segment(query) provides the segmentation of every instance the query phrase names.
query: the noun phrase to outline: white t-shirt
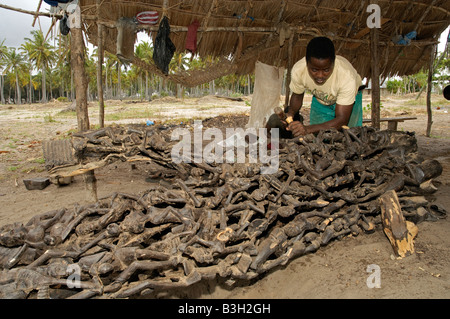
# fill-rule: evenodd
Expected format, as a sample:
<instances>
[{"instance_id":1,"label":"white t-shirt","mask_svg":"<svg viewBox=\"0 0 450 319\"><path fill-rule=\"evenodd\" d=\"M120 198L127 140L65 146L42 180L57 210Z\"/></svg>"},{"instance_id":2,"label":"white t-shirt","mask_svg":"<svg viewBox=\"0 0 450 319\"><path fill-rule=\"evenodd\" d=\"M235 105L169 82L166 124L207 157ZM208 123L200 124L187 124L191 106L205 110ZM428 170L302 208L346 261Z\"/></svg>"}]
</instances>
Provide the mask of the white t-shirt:
<instances>
[{"instance_id":1,"label":"white t-shirt","mask_svg":"<svg viewBox=\"0 0 450 319\"><path fill-rule=\"evenodd\" d=\"M322 85L317 85L308 73L306 62L306 57L295 63L292 69L291 76L290 90L297 94L302 94L306 91L314 95L319 102L325 105L332 105L336 103L342 105L350 105L354 103L358 90L362 83L362 79L355 69L348 60L341 56L337 55L335 61L333 72L326 82Z\"/></svg>"}]
</instances>

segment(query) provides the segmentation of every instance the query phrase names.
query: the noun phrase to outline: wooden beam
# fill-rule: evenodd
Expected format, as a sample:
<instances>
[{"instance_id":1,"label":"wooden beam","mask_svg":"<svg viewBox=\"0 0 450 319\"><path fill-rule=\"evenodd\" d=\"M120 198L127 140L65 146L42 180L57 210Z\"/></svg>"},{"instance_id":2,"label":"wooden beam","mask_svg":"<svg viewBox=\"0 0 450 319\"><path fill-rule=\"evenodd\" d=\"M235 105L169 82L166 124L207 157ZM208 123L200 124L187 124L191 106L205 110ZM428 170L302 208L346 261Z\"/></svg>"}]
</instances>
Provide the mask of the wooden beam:
<instances>
[{"instance_id":1,"label":"wooden beam","mask_svg":"<svg viewBox=\"0 0 450 319\"><path fill-rule=\"evenodd\" d=\"M0 8L18 12L35 16L39 16L52 17L62 18L64 16L61 14L55 14L53 15L49 13L32 11L12 7L7 5L1 4L0 3Z\"/></svg>"},{"instance_id":2,"label":"wooden beam","mask_svg":"<svg viewBox=\"0 0 450 319\"><path fill-rule=\"evenodd\" d=\"M418 32L416 33L419 33L419 28L424 19L435 5L436 4L438 0L433 0L430 5L426 8L424 12L416 23L414 28L412 29Z\"/></svg>"},{"instance_id":3,"label":"wooden beam","mask_svg":"<svg viewBox=\"0 0 450 319\"><path fill-rule=\"evenodd\" d=\"M285 9L287 4L285 0L283 0L281 1L280 10L278 14L278 24L281 20L282 22L283 13L284 15Z\"/></svg>"},{"instance_id":4,"label":"wooden beam","mask_svg":"<svg viewBox=\"0 0 450 319\"><path fill-rule=\"evenodd\" d=\"M36 26L35 25L36 20L38 17L38 13L40 9L42 2L42 0L40 0L38 4L38 6L36 10L36 14L34 15L33 24L32 22L32 27Z\"/></svg>"},{"instance_id":5,"label":"wooden beam","mask_svg":"<svg viewBox=\"0 0 450 319\"><path fill-rule=\"evenodd\" d=\"M355 36L352 37L352 39L360 39L369 34L371 29L367 27L358 32ZM353 42L346 42L345 48L348 49L355 49L361 46L362 44L363 43ZM381 26L382 26L387 22L391 20L386 18L385 18L381 18Z\"/></svg>"},{"instance_id":6,"label":"wooden beam","mask_svg":"<svg viewBox=\"0 0 450 319\"><path fill-rule=\"evenodd\" d=\"M282 1L281 4L280 10L278 14L278 17L275 23L275 27L276 29L275 31L270 33L266 38L266 42L265 44L266 48L269 47L272 40L275 35L276 32L278 32L278 27L281 22L282 22L282 18L284 14L286 6L286 1ZM292 36L292 32L290 32L291 34Z\"/></svg>"},{"instance_id":7,"label":"wooden beam","mask_svg":"<svg viewBox=\"0 0 450 319\"><path fill-rule=\"evenodd\" d=\"M266 33L270 34L278 31L278 27L246 27L235 26L231 27L199 27L197 32L231 32L236 33L240 32L245 33ZM302 26L292 26L290 29L292 33L296 33L300 35L318 36L322 35L319 30L310 28L306 29ZM353 43L370 45L370 39L365 40L363 39L353 39L335 35L333 36L329 36L332 40L336 40ZM424 40L422 41L414 41L414 46L425 46L433 44L439 44L438 40ZM171 25L171 32L177 33L178 32L187 32L189 27L183 26ZM141 31L145 30L150 31L158 31L158 26L146 25L139 25L137 29ZM379 46L387 46L403 48L406 46L394 44L391 40L387 41L379 41ZM110 28L114 28L116 27L115 23L100 20L96 22ZM83 16L83 19L88 20L96 20L95 16Z\"/></svg>"},{"instance_id":8,"label":"wooden beam","mask_svg":"<svg viewBox=\"0 0 450 319\"><path fill-rule=\"evenodd\" d=\"M427 3L423 1L422 2L416 1L412 1L414 2L413 4L411 0L402 0L404 1L398 0L378 0L381 2L385 2L389 1L391 5L392 2L397 5L399 4L403 4L407 3L408 4L412 4L418 7L420 6L423 7L429 8L435 10L440 11L447 15L447 16L450 15L450 11L448 10L447 10L441 6L436 5L432 3L433 4L427 4ZM384 11L383 14L386 14L386 11ZM423 8L418 9L421 10L423 10ZM396 10L395 8L392 10Z\"/></svg>"},{"instance_id":9,"label":"wooden beam","mask_svg":"<svg viewBox=\"0 0 450 319\"><path fill-rule=\"evenodd\" d=\"M211 27L205 26L207 27L200 26L197 31L201 33L204 32L244 32L267 33L271 33L277 31L277 27L244 27L240 26L226 27ZM182 26L170 25L171 32L188 32L188 26ZM158 31L159 26L145 25L139 25L136 29L143 30L154 31ZM103 21L98 22L108 27L113 28L115 24Z\"/></svg>"},{"instance_id":10,"label":"wooden beam","mask_svg":"<svg viewBox=\"0 0 450 319\"><path fill-rule=\"evenodd\" d=\"M203 36L203 34L207 28L209 20L211 16L214 9L216 8L217 4L217 0L214 0L211 4L210 8L205 18L203 19L200 30L198 30L199 36L197 42L197 47L199 46Z\"/></svg>"}]
</instances>

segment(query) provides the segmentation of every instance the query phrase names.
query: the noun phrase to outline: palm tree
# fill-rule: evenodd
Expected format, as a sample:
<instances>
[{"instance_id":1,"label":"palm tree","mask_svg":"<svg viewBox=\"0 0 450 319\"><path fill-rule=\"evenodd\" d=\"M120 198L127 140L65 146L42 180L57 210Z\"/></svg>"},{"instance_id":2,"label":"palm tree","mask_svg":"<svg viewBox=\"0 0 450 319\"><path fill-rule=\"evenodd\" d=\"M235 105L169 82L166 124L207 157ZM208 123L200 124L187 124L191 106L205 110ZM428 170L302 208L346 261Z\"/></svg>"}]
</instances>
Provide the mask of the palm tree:
<instances>
[{"instance_id":1,"label":"palm tree","mask_svg":"<svg viewBox=\"0 0 450 319\"><path fill-rule=\"evenodd\" d=\"M121 88L120 89L121 75L121 67L122 65L120 61L117 56L106 51L105 52L105 56L106 66L105 64L106 79L105 83L106 89L106 96L110 98L113 97L112 91L113 89L113 83L117 83L117 96L120 96L120 92ZM109 81L110 87L108 87L108 74L109 76ZM114 70L117 73L113 73Z\"/></svg>"},{"instance_id":2,"label":"palm tree","mask_svg":"<svg viewBox=\"0 0 450 319\"><path fill-rule=\"evenodd\" d=\"M135 52L136 56L142 60L147 63L151 63L153 54L153 49L152 45L148 42L140 42L136 47ZM149 72L146 70L144 70L145 74L145 97L147 101L149 98Z\"/></svg>"},{"instance_id":3,"label":"palm tree","mask_svg":"<svg viewBox=\"0 0 450 319\"><path fill-rule=\"evenodd\" d=\"M60 95L62 96L66 95L68 98L70 90L71 94L71 100L74 96L73 91L73 73L71 68L70 55L71 57L70 42L70 34L67 36L59 36L59 46L57 50L55 50L56 62L57 76L59 77L60 82Z\"/></svg>"},{"instance_id":4,"label":"palm tree","mask_svg":"<svg viewBox=\"0 0 450 319\"><path fill-rule=\"evenodd\" d=\"M6 39L4 39L4 40L0 42L0 59L4 58L5 57L8 50L8 49L4 44L4 43Z\"/></svg>"},{"instance_id":5,"label":"palm tree","mask_svg":"<svg viewBox=\"0 0 450 319\"><path fill-rule=\"evenodd\" d=\"M26 65L27 63L29 75L29 86L28 95L29 95L28 99L30 104L32 103L32 91L33 83L32 76L33 66L31 60L31 56L33 52L33 49L31 44L32 43L27 41L21 45L20 49L24 55L27 60Z\"/></svg>"},{"instance_id":6,"label":"palm tree","mask_svg":"<svg viewBox=\"0 0 450 319\"><path fill-rule=\"evenodd\" d=\"M169 65L169 68L172 73L174 73L178 72L182 70L186 70L188 67L189 58L187 56L184 52L175 52L174 56ZM179 98L183 97L182 96L183 88L181 84L176 84L176 96Z\"/></svg>"},{"instance_id":7,"label":"palm tree","mask_svg":"<svg viewBox=\"0 0 450 319\"><path fill-rule=\"evenodd\" d=\"M15 48L11 48L7 51L6 58L6 66L5 71L13 75L11 82L15 82L16 88L16 104L21 104L21 87L19 79L22 73L26 72L26 63L23 56L19 53L17 53Z\"/></svg>"},{"instance_id":8,"label":"palm tree","mask_svg":"<svg viewBox=\"0 0 450 319\"><path fill-rule=\"evenodd\" d=\"M30 31L34 39L26 38L25 37L25 41L31 43L32 52L30 56L31 61L34 63L36 68L41 70L42 74L42 100L45 104L48 100L46 94L46 71L53 63L55 58L54 47L50 45L44 37L42 31L38 30Z\"/></svg>"},{"instance_id":9,"label":"palm tree","mask_svg":"<svg viewBox=\"0 0 450 319\"><path fill-rule=\"evenodd\" d=\"M86 54L85 63L85 70L88 81L88 98L91 98L91 92L93 96L97 90L97 64L93 57L93 55L89 56L89 54Z\"/></svg>"},{"instance_id":10,"label":"palm tree","mask_svg":"<svg viewBox=\"0 0 450 319\"><path fill-rule=\"evenodd\" d=\"M5 39L4 40L0 42L0 102L1 104L5 104L5 101L3 91L3 72L4 62L6 59L7 50L8 50L6 46L4 45Z\"/></svg>"},{"instance_id":11,"label":"palm tree","mask_svg":"<svg viewBox=\"0 0 450 319\"><path fill-rule=\"evenodd\" d=\"M112 73L112 67L114 63L113 60L113 54L111 54L107 51L104 51L104 60L105 66L104 64L105 76L105 98L109 100L112 96L112 90L110 86L112 87L112 79L111 81Z\"/></svg>"}]
</instances>

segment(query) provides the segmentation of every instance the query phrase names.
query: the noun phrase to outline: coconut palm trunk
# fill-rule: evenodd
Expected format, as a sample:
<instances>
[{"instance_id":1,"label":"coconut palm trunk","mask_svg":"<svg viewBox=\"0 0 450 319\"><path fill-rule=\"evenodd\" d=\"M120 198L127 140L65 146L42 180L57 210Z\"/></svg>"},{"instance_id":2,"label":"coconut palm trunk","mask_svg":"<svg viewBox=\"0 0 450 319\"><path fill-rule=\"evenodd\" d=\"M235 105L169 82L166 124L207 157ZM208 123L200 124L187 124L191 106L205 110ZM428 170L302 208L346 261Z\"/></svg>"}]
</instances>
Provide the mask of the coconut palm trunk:
<instances>
[{"instance_id":1,"label":"coconut palm trunk","mask_svg":"<svg viewBox=\"0 0 450 319\"><path fill-rule=\"evenodd\" d=\"M29 93L29 104L32 104L32 89L33 85L32 80L32 70L30 69L29 86L28 95Z\"/></svg>"},{"instance_id":2,"label":"coconut palm trunk","mask_svg":"<svg viewBox=\"0 0 450 319\"><path fill-rule=\"evenodd\" d=\"M16 85L16 104L19 105L21 104L21 93L19 81L18 72L15 73Z\"/></svg>"},{"instance_id":3,"label":"coconut palm trunk","mask_svg":"<svg viewBox=\"0 0 450 319\"><path fill-rule=\"evenodd\" d=\"M0 77L0 94L1 104L5 104L4 92L2 91L4 91L3 78L3 74L1 74Z\"/></svg>"},{"instance_id":4,"label":"coconut palm trunk","mask_svg":"<svg viewBox=\"0 0 450 319\"><path fill-rule=\"evenodd\" d=\"M47 98L46 89L46 76L45 67L43 67L41 73L42 71L42 101L43 103L47 103L48 102Z\"/></svg>"}]
</instances>

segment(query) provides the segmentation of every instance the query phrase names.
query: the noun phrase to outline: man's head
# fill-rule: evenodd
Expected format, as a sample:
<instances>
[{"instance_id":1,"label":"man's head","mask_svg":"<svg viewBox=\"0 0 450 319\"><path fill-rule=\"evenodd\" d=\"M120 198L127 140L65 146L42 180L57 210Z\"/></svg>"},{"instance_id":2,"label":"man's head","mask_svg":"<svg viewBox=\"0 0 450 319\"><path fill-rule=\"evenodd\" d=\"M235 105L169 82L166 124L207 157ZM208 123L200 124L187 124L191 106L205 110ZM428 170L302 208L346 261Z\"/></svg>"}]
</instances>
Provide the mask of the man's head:
<instances>
[{"instance_id":1,"label":"man's head","mask_svg":"<svg viewBox=\"0 0 450 319\"><path fill-rule=\"evenodd\" d=\"M309 74L316 84L323 85L328 79L331 75L333 71L335 58L335 50L333 42L329 38L323 37L316 37L311 40L308 44L306 51L306 56L307 66Z\"/></svg>"},{"instance_id":2,"label":"man's head","mask_svg":"<svg viewBox=\"0 0 450 319\"><path fill-rule=\"evenodd\" d=\"M450 100L450 85L448 85L444 88L443 93L444 97L448 100Z\"/></svg>"}]
</instances>

